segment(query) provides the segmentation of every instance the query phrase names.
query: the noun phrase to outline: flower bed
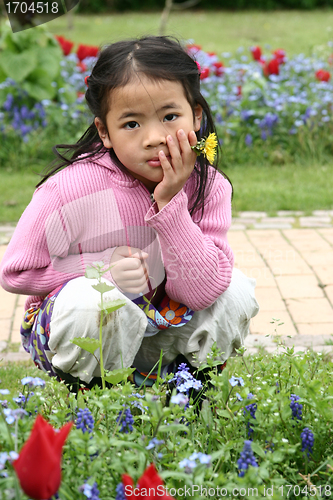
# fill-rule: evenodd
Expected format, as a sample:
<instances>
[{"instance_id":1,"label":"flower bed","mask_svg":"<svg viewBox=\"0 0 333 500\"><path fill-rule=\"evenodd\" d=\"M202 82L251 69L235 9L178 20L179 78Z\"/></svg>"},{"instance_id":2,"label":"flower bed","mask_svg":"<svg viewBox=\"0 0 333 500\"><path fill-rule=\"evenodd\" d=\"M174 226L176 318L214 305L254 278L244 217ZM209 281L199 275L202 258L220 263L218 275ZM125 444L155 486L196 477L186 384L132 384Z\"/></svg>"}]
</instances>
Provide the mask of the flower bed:
<instances>
[{"instance_id":1,"label":"flower bed","mask_svg":"<svg viewBox=\"0 0 333 500\"><path fill-rule=\"evenodd\" d=\"M59 494L53 498L69 499L180 498L266 498L283 499L332 498L333 480L333 443L332 428L333 364L320 353L294 353L293 349L283 349L283 355L230 359L222 374L215 374L213 358L207 361L211 367L213 388L207 391L207 399L203 402L201 412L188 397L188 390L200 390L201 383L195 380L183 365L173 381L174 388L169 407L164 404L168 384L158 380L152 388L137 388L127 382L110 389L94 389L78 396L68 395L65 387L54 380L47 381L29 376L22 379L22 389L19 395L0 385L2 412L0 419L1 439L0 466L0 498L25 499L16 477L32 498L44 498L45 494ZM55 475L49 474L50 466Z\"/></svg>"},{"instance_id":2,"label":"flower bed","mask_svg":"<svg viewBox=\"0 0 333 500\"><path fill-rule=\"evenodd\" d=\"M190 44L186 47L199 63L202 83L202 91L211 106L217 126L222 147L222 164L227 165L252 161L258 163L267 161L277 163L308 159L323 160L331 157L333 135L332 118L333 84L330 77L333 59L330 42L326 47L318 47L312 56L298 55L290 58L281 48L263 53L261 47L240 48L235 55L224 53L220 57L213 53L207 53L198 45ZM85 130L92 117L84 105L85 77L89 74L99 47L80 45L74 49L73 42L59 36L51 42L49 37L50 50L56 50L52 43L57 44L62 53L58 72L54 71L51 87L39 86L45 83L34 80L37 67L26 75L8 70L8 77L0 85L0 133L10 141L34 141L40 132L49 129L53 136L56 131L67 138L67 142L76 141ZM35 35L33 42L38 47L39 37L46 36L42 28L31 30ZM11 35L5 30L2 43L5 47ZM47 95L50 97L38 99L38 95ZM45 67L40 70L49 69L46 57ZM16 35L24 38L26 31Z\"/></svg>"}]
</instances>

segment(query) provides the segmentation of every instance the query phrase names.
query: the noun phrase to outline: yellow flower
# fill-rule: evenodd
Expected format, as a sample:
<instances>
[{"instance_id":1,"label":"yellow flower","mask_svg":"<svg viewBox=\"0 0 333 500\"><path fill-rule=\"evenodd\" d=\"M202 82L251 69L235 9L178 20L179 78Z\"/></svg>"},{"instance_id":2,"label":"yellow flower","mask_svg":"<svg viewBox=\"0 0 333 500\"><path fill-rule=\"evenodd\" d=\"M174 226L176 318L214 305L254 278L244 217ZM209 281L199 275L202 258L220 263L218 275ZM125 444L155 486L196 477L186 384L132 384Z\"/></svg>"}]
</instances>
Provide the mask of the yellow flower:
<instances>
[{"instance_id":1,"label":"yellow flower","mask_svg":"<svg viewBox=\"0 0 333 500\"><path fill-rule=\"evenodd\" d=\"M209 163L213 164L216 154L216 149L218 144L216 135L215 133L211 133L206 139L204 138L199 141L198 142L195 146L192 146L192 149L198 154L196 155L204 154L204 156L208 159Z\"/></svg>"},{"instance_id":2,"label":"yellow flower","mask_svg":"<svg viewBox=\"0 0 333 500\"><path fill-rule=\"evenodd\" d=\"M211 133L207 138L205 142L204 150L204 154L208 160L211 164L213 163L216 155L217 141L216 135L215 133Z\"/></svg>"}]
</instances>

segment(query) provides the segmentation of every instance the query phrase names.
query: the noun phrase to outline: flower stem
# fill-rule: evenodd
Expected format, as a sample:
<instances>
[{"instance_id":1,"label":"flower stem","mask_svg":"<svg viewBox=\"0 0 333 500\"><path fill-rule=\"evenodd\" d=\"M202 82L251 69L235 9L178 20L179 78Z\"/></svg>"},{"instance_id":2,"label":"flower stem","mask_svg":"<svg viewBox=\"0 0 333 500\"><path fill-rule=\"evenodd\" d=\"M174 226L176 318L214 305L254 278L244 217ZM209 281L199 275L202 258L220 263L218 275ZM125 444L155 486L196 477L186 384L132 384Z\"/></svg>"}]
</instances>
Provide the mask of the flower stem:
<instances>
[{"instance_id":1,"label":"flower stem","mask_svg":"<svg viewBox=\"0 0 333 500\"><path fill-rule=\"evenodd\" d=\"M101 309L100 326L99 333L100 353L100 368L102 383L102 387L104 391L105 387L105 379L104 366L103 359L102 340L102 336L103 316L103 312L104 314L103 305L103 293L101 293Z\"/></svg>"}]
</instances>

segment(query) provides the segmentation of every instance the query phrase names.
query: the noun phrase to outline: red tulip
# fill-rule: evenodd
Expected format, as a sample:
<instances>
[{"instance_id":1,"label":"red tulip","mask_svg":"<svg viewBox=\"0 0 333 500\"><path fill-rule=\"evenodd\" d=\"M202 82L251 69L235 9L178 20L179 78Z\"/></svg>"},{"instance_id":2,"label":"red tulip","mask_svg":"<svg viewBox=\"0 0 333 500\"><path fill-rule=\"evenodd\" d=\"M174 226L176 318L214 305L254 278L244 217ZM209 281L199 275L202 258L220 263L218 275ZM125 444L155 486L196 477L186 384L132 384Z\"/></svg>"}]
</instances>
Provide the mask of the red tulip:
<instances>
[{"instance_id":1,"label":"red tulip","mask_svg":"<svg viewBox=\"0 0 333 500\"><path fill-rule=\"evenodd\" d=\"M49 498L57 492L60 486L61 480L61 463L62 449L65 441L72 427L73 423L69 422L58 431L45 421L41 415L38 415L33 426L29 439L25 443L22 448L18 458L13 464L21 485L23 491L30 497L35 500L44 500Z\"/></svg>"},{"instance_id":2,"label":"red tulip","mask_svg":"<svg viewBox=\"0 0 333 500\"><path fill-rule=\"evenodd\" d=\"M87 67L86 64L81 61L77 63L77 65L80 69L82 73L83 72L87 71Z\"/></svg>"},{"instance_id":3,"label":"red tulip","mask_svg":"<svg viewBox=\"0 0 333 500\"><path fill-rule=\"evenodd\" d=\"M318 70L315 74L316 78L320 81L325 82L323 81L328 82L330 80L331 76L329 72L322 69L320 70Z\"/></svg>"},{"instance_id":4,"label":"red tulip","mask_svg":"<svg viewBox=\"0 0 333 500\"><path fill-rule=\"evenodd\" d=\"M251 51L253 56L253 59L259 61L261 59L262 53L261 48L259 46L255 46L250 48Z\"/></svg>"},{"instance_id":5,"label":"red tulip","mask_svg":"<svg viewBox=\"0 0 333 500\"><path fill-rule=\"evenodd\" d=\"M201 50L201 46L196 44L189 44L185 46L187 47L186 48L189 50L194 50L198 51Z\"/></svg>"},{"instance_id":6,"label":"red tulip","mask_svg":"<svg viewBox=\"0 0 333 500\"><path fill-rule=\"evenodd\" d=\"M130 500L140 499L143 500L149 499L164 500L174 500L174 498L168 495L164 489L163 482L156 470L154 464L151 464L145 471L141 477L138 481L138 486L134 488L134 483L132 478L125 474L122 477L122 482L124 486L126 498Z\"/></svg>"},{"instance_id":7,"label":"red tulip","mask_svg":"<svg viewBox=\"0 0 333 500\"><path fill-rule=\"evenodd\" d=\"M88 57L96 57L99 51L99 47L95 46L81 45L83 44L79 45L77 52L77 56L80 61L81 61Z\"/></svg>"},{"instance_id":8,"label":"red tulip","mask_svg":"<svg viewBox=\"0 0 333 500\"><path fill-rule=\"evenodd\" d=\"M210 73L210 69L208 67L204 67L201 71L200 75L200 79L202 80L207 78L208 77Z\"/></svg>"},{"instance_id":9,"label":"red tulip","mask_svg":"<svg viewBox=\"0 0 333 500\"><path fill-rule=\"evenodd\" d=\"M214 72L216 76L221 76L224 72L224 67L223 63L218 61L219 62L214 62L213 65L215 68Z\"/></svg>"},{"instance_id":10,"label":"red tulip","mask_svg":"<svg viewBox=\"0 0 333 500\"><path fill-rule=\"evenodd\" d=\"M62 49L64 55L67 56L71 51L74 45L74 43L69 40L68 40L61 36L55 36L55 37L57 40Z\"/></svg>"},{"instance_id":11,"label":"red tulip","mask_svg":"<svg viewBox=\"0 0 333 500\"><path fill-rule=\"evenodd\" d=\"M279 61L275 58L273 58L273 59L266 63L263 68L265 76L268 76L273 74L278 75L279 75Z\"/></svg>"},{"instance_id":12,"label":"red tulip","mask_svg":"<svg viewBox=\"0 0 333 500\"><path fill-rule=\"evenodd\" d=\"M273 52L274 58L280 63L278 64L283 64L285 62L286 58L286 52L282 49L277 49Z\"/></svg>"}]
</instances>

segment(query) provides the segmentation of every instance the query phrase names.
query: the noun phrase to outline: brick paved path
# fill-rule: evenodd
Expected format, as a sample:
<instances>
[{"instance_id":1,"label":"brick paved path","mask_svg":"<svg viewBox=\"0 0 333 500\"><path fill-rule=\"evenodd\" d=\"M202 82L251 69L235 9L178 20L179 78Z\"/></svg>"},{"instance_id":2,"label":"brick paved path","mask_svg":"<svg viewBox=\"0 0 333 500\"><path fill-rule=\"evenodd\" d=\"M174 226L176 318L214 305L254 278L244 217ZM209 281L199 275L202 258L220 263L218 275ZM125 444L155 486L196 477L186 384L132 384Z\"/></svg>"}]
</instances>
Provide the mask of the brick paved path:
<instances>
[{"instance_id":1,"label":"brick paved path","mask_svg":"<svg viewBox=\"0 0 333 500\"><path fill-rule=\"evenodd\" d=\"M267 214L258 212L244 212L235 217L229 235L229 241L235 255L235 265L247 275L257 280L256 296L260 306L260 312L251 322L251 334L246 340L247 353L256 352L259 346L264 346L268 353L277 350L276 341L278 336L288 346L295 345L296 350L305 350L311 348L323 352L333 351L333 211L314 211L311 216L306 216L301 212L279 212L277 217L267 217ZM22 317L25 296L19 296L5 292L0 286L0 352L0 359L7 360L30 359L22 350L13 353L10 345L20 343L19 328ZM0 260L3 255L13 230L8 226L0 226Z\"/></svg>"}]
</instances>

